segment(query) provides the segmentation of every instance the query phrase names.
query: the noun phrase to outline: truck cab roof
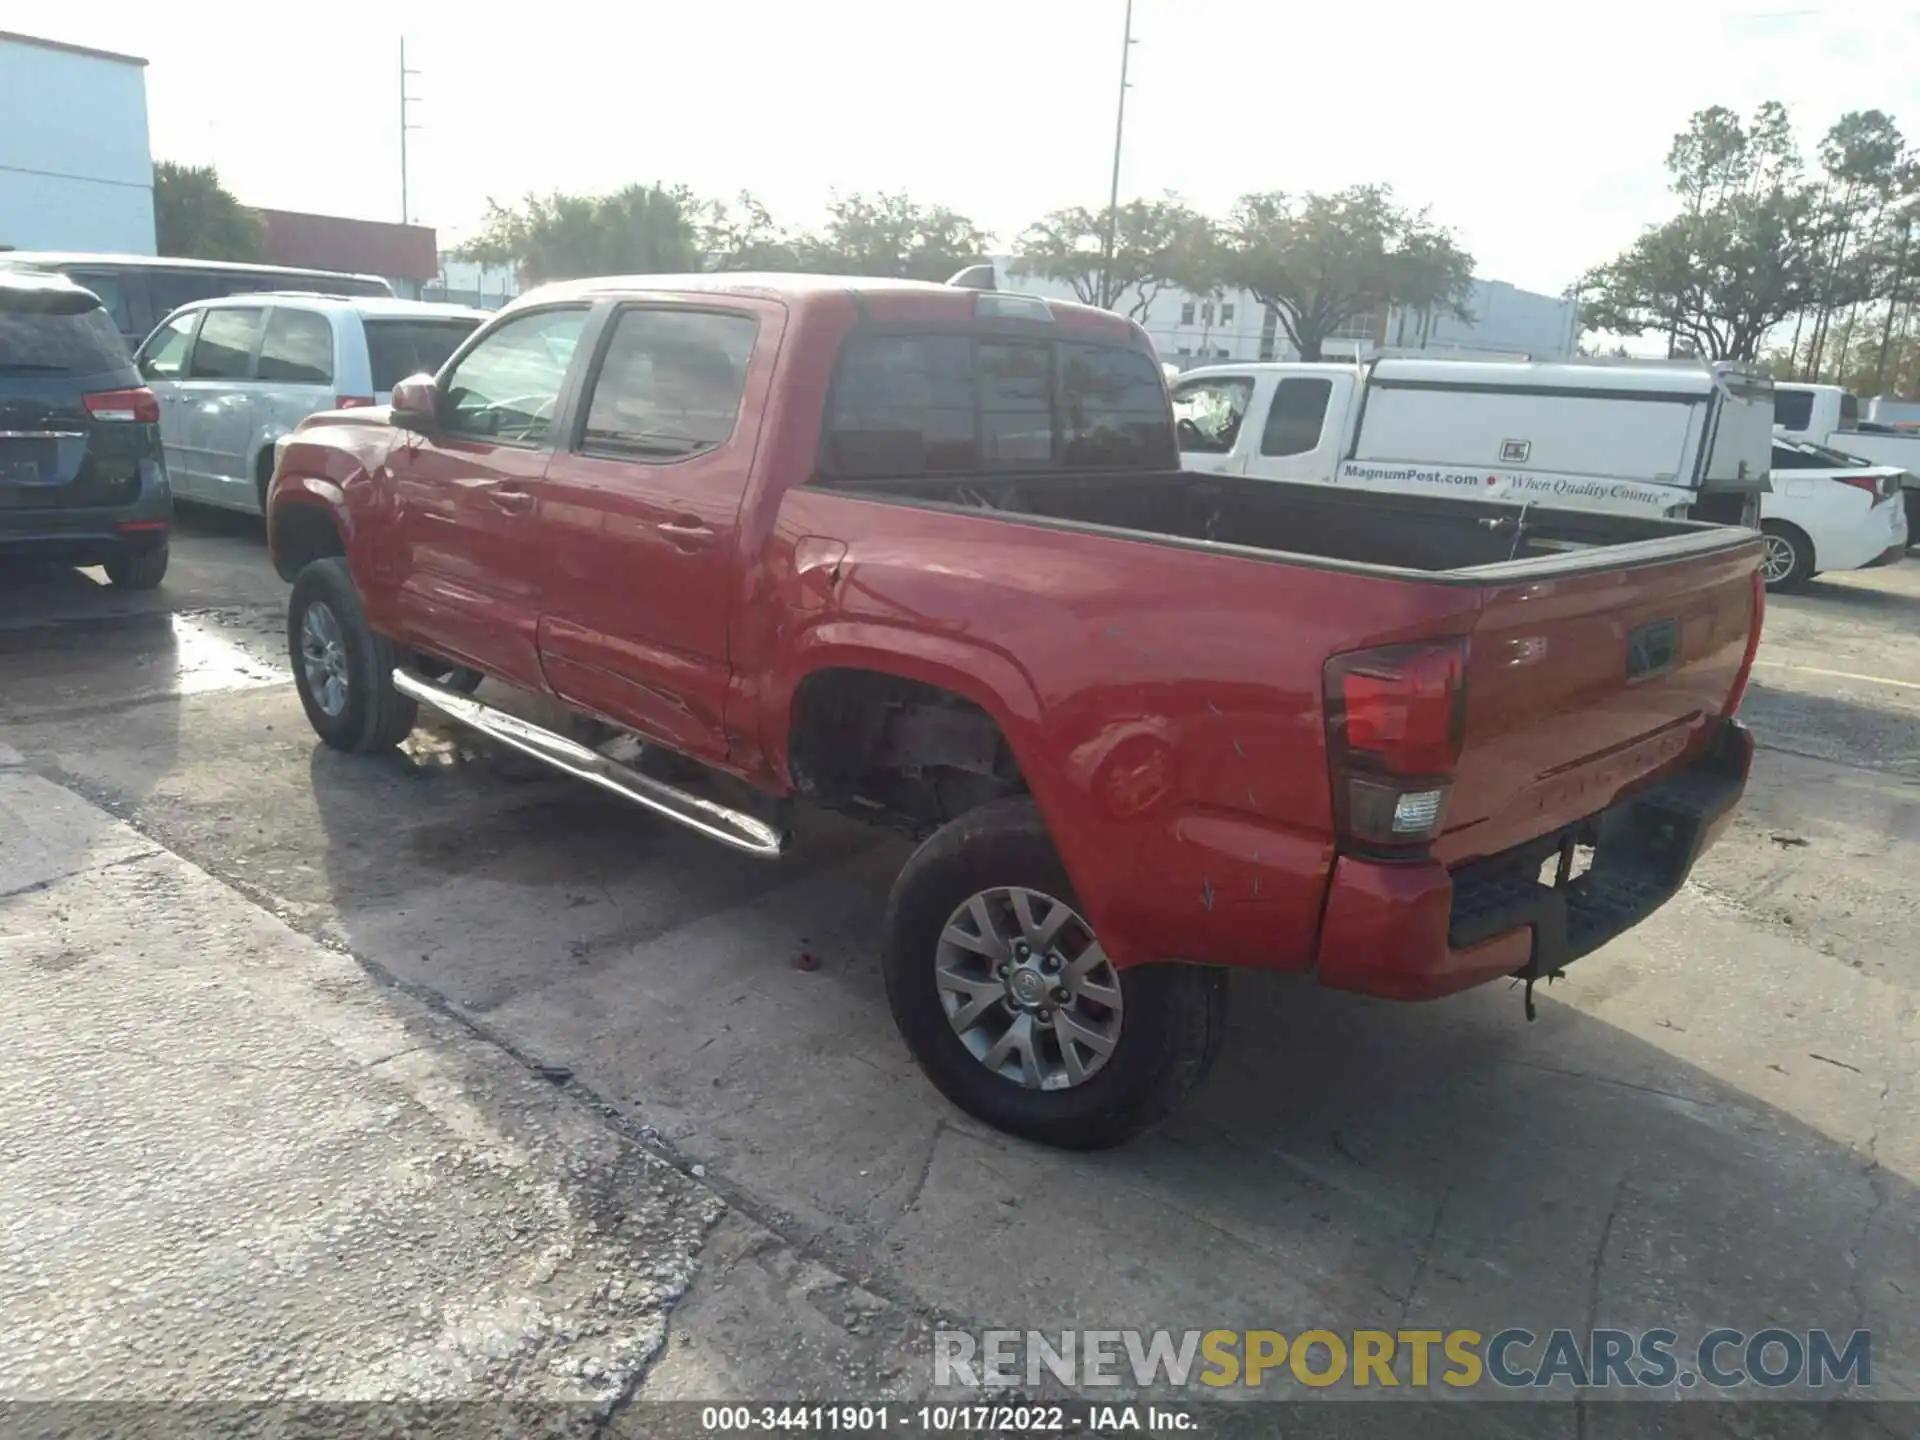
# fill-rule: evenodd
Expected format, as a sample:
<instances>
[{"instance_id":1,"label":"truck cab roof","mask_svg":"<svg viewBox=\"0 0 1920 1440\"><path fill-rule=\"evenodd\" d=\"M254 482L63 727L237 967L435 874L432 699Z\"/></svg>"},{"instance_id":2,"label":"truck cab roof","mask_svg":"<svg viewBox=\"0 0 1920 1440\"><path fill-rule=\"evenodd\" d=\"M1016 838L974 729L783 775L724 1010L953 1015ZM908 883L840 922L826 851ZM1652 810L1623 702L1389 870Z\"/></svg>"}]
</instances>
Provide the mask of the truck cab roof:
<instances>
[{"instance_id":1,"label":"truck cab roof","mask_svg":"<svg viewBox=\"0 0 1920 1440\"><path fill-rule=\"evenodd\" d=\"M836 309L851 297L866 319L888 322L965 324L987 320L1060 324L1149 348L1144 330L1125 317L1094 307L1051 298L908 279L785 272L700 272L593 277L551 282L525 292L506 308L514 310L571 299L601 300L653 294L722 294L776 301L793 311Z\"/></svg>"}]
</instances>

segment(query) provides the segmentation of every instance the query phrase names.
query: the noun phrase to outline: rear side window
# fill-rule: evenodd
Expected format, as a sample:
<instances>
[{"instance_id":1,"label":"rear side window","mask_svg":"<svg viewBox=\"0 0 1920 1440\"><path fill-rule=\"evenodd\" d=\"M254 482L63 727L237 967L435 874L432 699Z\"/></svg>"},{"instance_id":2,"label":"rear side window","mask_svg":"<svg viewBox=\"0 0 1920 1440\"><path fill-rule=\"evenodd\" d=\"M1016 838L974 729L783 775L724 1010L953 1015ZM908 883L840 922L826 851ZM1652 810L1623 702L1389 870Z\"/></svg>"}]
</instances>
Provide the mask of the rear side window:
<instances>
[{"instance_id":1,"label":"rear side window","mask_svg":"<svg viewBox=\"0 0 1920 1440\"><path fill-rule=\"evenodd\" d=\"M1281 381L1272 400L1262 437L1261 452L1264 456L1281 457L1310 453L1318 447L1332 390L1331 380L1316 378L1288 378Z\"/></svg>"},{"instance_id":2,"label":"rear side window","mask_svg":"<svg viewBox=\"0 0 1920 1440\"><path fill-rule=\"evenodd\" d=\"M744 393L746 373L757 333L757 321L746 315L629 308L618 315L589 400L582 451L624 459L677 460L718 447L731 437Z\"/></svg>"},{"instance_id":3,"label":"rear side window","mask_svg":"<svg viewBox=\"0 0 1920 1440\"><path fill-rule=\"evenodd\" d=\"M938 333L853 338L842 351L830 402L822 460L827 472L845 477L1071 468L1170 467L1177 463L1161 371L1151 358L1129 350L1082 344Z\"/></svg>"},{"instance_id":4,"label":"rear side window","mask_svg":"<svg viewBox=\"0 0 1920 1440\"><path fill-rule=\"evenodd\" d=\"M253 353L260 340L265 311L249 308L224 308L207 311L194 347L188 369L188 378L236 380L249 378L252 367Z\"/></svg>"},{"instance_id":5,"label":"rear side window","mask_svg":"<svg viewBox=\"0 0 1920 1440\"><path fill-rule=\"evenodd\" d=\"M1842 392L1840 405L1841 428L1853 428L1858 424L1860 417L1860 406L1857 396L1850 392Z\"/></svg>"},{"instance_id":6,"label":"rear side window","mask_svg":"<svg viewBox=\"0 0 1920 1440\"><path fill-rule=\"evenodd\" d=\"M1811 423L1813 392L1777 390L1774 396L1774 423L1790 431L1798 432L1806 430Z\"/></svg>"},{"instance_id":7,"label":"rear side window","mask_svg":"<svg viewBox=\"0 0 1920 1440\"><path fill-rule=\"evenodd\" d=\"M110 315L91 296L72 291L9 290L0 287L0 374L90 375L131 367L131 356Z\"/></svg>"},{"instance_id":8,"label":"rear side window","mask_svg":"<svg viewBox=\"0 0 1920 1440\"><path fill-rule=\"evenodd\" d=\"M256 374L261 381L323 386L331 384L333 379L334 340L331 322L323 315L310 311L276 307L269 314Z\"/></svg>"},{"instance_id":9,"label":"rear side window","mask_svg":"<svg viewBox=\"0 0 1920 1440\"><path fill-rule=\"evenodd\" d=\"M475 320L368 319L364 320L373 387L376 392L390 392L396 383L416 374L437 374L446 361L480 322Z\"/></svg>"},{"instance_id":10,"label":"rear side window","mask_svg":"<svg viewBox=\"0 0 1920 1440\"><path fill-rule=\"evenodd\" d=\"M118 275L104 272L68 271L73 280L98 296L119 330L124 334L133 330L130 307L124 284Z\"/></svg>"},{"instance_id":11,"label":"rear side window","mask_svg":"<svg viewBox=\"0 0 1920 1440\"><path fill-rule=\"evenodd\" d=\"M168 314L185 305L202 300L218 298L234 292L234 286L226 282L217 271L183 271L173 272L156 270L148 273L147 284L152 313L156 315Z\"/></svg>"},{"instance_id":12,"label":"rear side window","mask_svg":"<svg viewBox=\"0 0 1920 1440\"><path fill-rule=\"evenodd\" d=\"M1063 427L1061 462L1069 468L1169 468L1177 464L1163 375L1156 362L1136 352L1106 347L1070 344L1061 346L1060 387Z\"/></svg>"},{"instance_id":13,"label":"rear side window","mask_svg":"<svg viewBox=\"0 0 1920 1440\"><path fill-rule=\"evenodd\" d=\"M1831 468L1829 462L1816 455L1777 445L1772 450L1772 468L1776 470L1797 469L1818 469Z\"/></svg>"}]
</instances>

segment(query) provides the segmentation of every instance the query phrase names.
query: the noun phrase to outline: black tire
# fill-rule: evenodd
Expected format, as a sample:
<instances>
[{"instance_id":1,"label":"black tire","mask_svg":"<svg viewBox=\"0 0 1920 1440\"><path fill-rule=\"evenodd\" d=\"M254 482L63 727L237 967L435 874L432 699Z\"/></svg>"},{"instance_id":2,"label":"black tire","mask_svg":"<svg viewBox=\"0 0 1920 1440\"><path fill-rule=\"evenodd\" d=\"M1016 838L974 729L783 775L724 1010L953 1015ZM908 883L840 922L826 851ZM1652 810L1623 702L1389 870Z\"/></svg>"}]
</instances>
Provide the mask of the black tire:
<instances>
[{"instance_id":1,"label":"black tire","mask_svg":"<svg viewBox=\"0 0 1920 1440\"><path fill-rule=\"evenodd\" d=\"M288 613L289 655L300 700L315 733L330 747L352 753L370 753L393 748L411 732L417 717L417 703L395 690L391 677L401 654L391 642L369 629L345 559L335 557L314 561L302 569L294 582ZM347 692L339 712L331 715L313 692L303 657L303 631L308 611L323 604L335 620L344 652Z\"/></svg>"},{"instance_id":2,"label":"black tire","mask_svg":"<svg viewBox=\"0 0 1920 1440\"><path fill-rule=\"evenodd\" d=\"M1033 802L1020 796L978 807L936 831L910 858L893 887L888 909L882 971L892 1014L915 1059L941 1093L962 1109L998 1129L1051 1146L1075 1150L1101 1149L1124 1143L1168 1116L1203 1078L1217 1055L1225 1032L1226 984L1224 971L1176 963L1139 966L1123 971L1124 1022L1109 1060L1080 1084L1058 1090L1031 1089L991 1071L962 1042L947 1019L935 980L936 948L951 916L970 896L998 887L1014 886L1043 892L1078 909L1071 883Z\"/></svg>"},{"instance_id":3,"label":"black tire","mask_svg":"<svg viewBox=\"0 0 1920 1440\"><path fill-rule=\"evenodd\" d=\"M169 563L169 549L165 544L139 553L122 552L107 559L102 566L111 584L118 588L145 590L158 587L166 575Z\"/></svg>"},{"instance_id":4,"label":"black tire","mask_svg":"<svg viewBox=\"0 0 1920 1440\"><path fill-rule=\"evenodd\" d=\"M1791 561L1788 569L1777 577L1766 581L1767 591L1789 592L1802 588L1813 578L1815 558L1812 544L1808 536L1795 526L1780 521L1768 520L1762 523L1763 534L1775 545L1784 545L1791 554Z\"/></svg>"}]
</instances>

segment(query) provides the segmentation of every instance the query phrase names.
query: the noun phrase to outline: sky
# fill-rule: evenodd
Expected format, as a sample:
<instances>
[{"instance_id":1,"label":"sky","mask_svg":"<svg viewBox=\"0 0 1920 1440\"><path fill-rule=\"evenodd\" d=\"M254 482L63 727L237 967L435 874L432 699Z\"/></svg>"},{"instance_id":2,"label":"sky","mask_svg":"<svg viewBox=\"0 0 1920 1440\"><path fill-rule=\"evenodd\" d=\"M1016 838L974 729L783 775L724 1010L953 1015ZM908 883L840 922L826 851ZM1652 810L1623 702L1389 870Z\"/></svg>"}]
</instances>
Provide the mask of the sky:
<instances>
[{"instance_id":1,"label":"sky","mask_svg":"<svg viewBox=\"0 0 1920 1440\"><path fill-rule=\"evenodd\" d=\"M229 188L250 205L399 220L400 42L404 28L417 131L409 135L410 217L438 229L444 247L473 231L491 198L509 204L531 191L603 191L656 179L722 197L750 189L789 224L815 223L832 192L897 190L968 213L1007 246L1027 223L1055 206L1107 202L1126 0L848 0L408 5L344 0L299 7L189 0L172 6L99 0L67 8L0 0L0 28L145 56L154 157L217 166ZM1767 98L1786 102L1808 146L1845 109L1883 107L1920 140L1920 8L1815 0L1618 0L1596 7L1469 0L1328 4L1291 0L1134 0L1121 197L1171 193L1220 214L1243 192L1383 183L1456 233L1484 276L1556 294L1668 212L1663 155L1691 111L1718 102L1745 113Z\"/></svg>"}]
</instances>

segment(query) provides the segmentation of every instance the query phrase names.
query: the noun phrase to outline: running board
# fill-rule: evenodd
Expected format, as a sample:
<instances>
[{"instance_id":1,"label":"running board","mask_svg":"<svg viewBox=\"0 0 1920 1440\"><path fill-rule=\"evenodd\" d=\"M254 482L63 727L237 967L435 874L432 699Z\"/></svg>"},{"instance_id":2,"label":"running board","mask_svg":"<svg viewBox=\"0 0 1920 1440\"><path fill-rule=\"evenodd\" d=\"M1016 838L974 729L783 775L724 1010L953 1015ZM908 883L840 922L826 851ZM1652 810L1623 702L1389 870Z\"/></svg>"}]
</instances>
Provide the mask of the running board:
<instances>
[{"instance_id":1,"label":"running board","mask_svg":"<svg viewBox=\"0 0 1920 1440\"><path fill-rule=\"evenodd\" d=\"M399 692L554 768L598 786L714 840L762 858L778 858L787 846L788 834L748 814L651 779L572 740L501 709L441 687L397 668L391 679Z\"/></svg>"}]
</instances>

